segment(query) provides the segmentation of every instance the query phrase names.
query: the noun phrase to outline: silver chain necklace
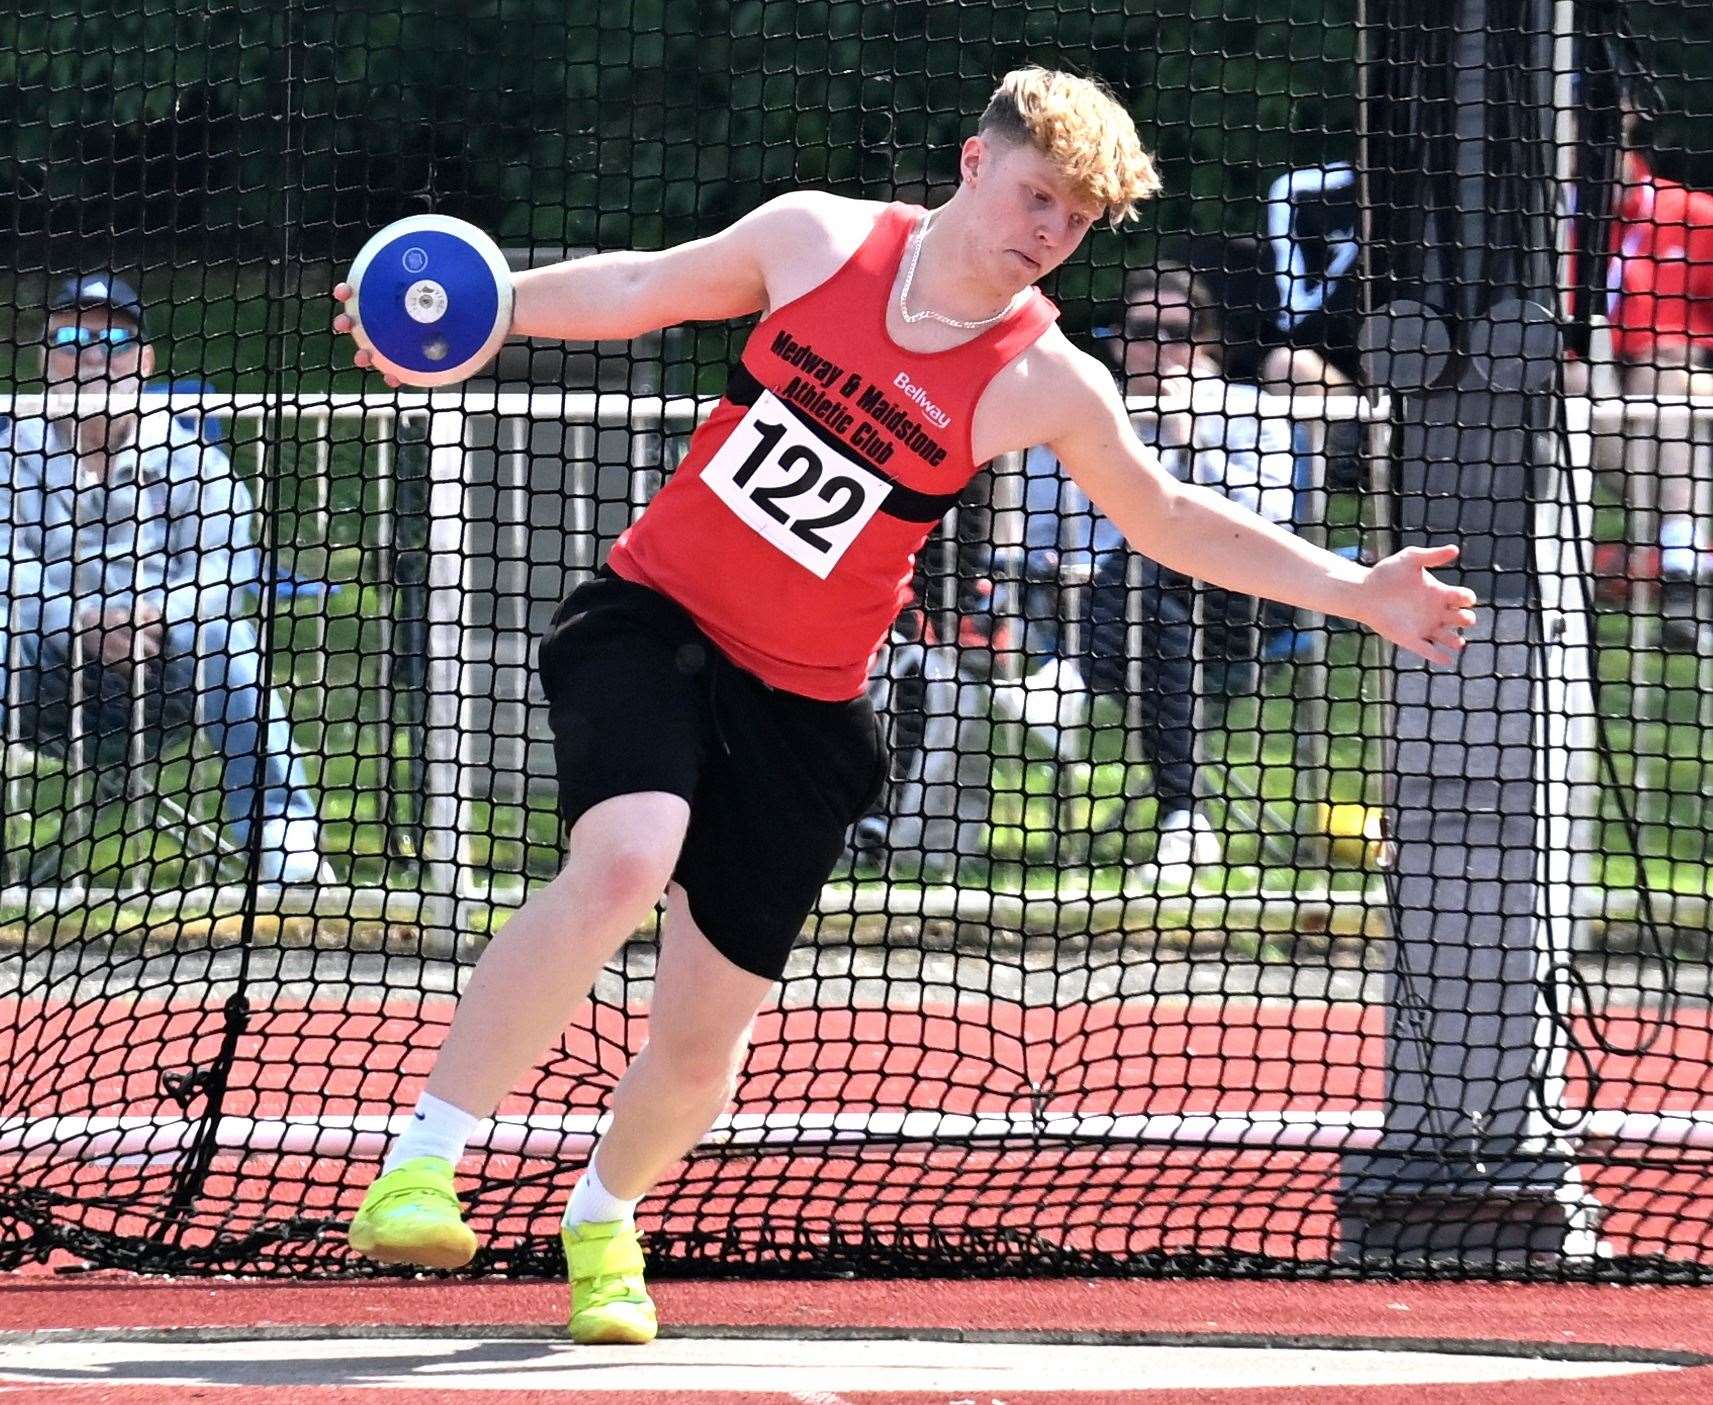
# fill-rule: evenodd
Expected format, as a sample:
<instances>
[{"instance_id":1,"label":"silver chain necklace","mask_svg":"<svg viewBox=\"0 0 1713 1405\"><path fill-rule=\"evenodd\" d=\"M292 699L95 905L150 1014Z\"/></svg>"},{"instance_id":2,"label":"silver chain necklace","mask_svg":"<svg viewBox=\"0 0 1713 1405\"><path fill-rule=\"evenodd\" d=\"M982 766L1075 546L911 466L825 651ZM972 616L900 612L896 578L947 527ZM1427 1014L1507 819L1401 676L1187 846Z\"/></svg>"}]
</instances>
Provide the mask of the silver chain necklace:
<instances>
[{"instance_id":1,"label":"silver chain necklace","mask_svg":"<svg viewBox=\"0 0 1713 1405\"><path fill-rule=\"evenodd\" d=\"M989 317L973 321L954 319L929 309L912 313L906 306L932 217L924 218L913 240L898 298L898 308L901 319L911 325L924 321L932 321L958 330L980 330L998 323L1011 312L1015 298L997 313Z\"/></svg>"}]
</instances>

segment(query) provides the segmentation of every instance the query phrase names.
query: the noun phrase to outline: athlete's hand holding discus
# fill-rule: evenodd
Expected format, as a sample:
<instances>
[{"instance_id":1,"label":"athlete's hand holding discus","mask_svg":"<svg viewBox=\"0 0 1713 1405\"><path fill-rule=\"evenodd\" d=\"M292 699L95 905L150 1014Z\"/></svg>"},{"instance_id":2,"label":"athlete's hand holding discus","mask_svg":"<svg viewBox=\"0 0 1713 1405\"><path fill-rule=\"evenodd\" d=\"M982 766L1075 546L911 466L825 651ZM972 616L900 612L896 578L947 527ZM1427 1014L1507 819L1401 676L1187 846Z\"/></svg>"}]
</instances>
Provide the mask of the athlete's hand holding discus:
<instances>
[{"instance_id":1,"label":"athlete's hand holding discus","mask_svg":"<svg viewBox=\"0 0 1713 1405\"><path fill-rule=\"evenodd\" d=\"M362 369L374 369L373 356L354 320L348 312L342 310L334 316L332 327L337 334L351 336L356 343L353 358L354 365ZM350 284L341 282L333 289L332 297L343 309L355 298L355 290ZM401 382L397 377L385 372L384 379L389 388L400 388Z\"/></svg>"},{"instance_id":2,"label":"athlete's hand holding discus","mask_svg":"<svg viewBox=\"0 0 1713 1405\"><path fill-rule=\"evenodd\" d=\"M335 332L352 335L358 343L355 364L382 372L389 387L407 385L426 388L460 383L488 363L512 329L515 297L511 272L499 247L479 228L447 215L424 214L397 220L373 236L357 255L347 278L333 292L345 310L334 319Z\"/></svg>"}]
</instances>

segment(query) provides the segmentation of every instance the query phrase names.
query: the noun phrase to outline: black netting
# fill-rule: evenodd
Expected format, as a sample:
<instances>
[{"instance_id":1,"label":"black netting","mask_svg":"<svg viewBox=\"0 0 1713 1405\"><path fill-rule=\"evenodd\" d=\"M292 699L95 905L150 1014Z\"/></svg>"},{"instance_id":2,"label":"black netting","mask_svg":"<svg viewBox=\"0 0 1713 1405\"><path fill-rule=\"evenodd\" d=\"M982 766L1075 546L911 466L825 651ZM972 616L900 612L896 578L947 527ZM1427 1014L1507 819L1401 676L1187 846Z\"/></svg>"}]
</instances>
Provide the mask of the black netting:
<instances>
[{"instance_id":1,"label":"black netting","mask_svg":"<svg viewBox=\"0 0 1713 1405\"><path fill-rule=\"evenodd\" d=\"M1428 669L1345 620L1216 588L1130 548L1048 449L1017 444L942 503L868 685L892 756L755 1031L733 1108L642 1206L657 1271L702 1274L1509 1274L1702 1282L1713 1269L1712 829L1705 818L1713 676L1713 7L1700 0L1173 0L701 1L23 1L0 18L0 552L4 775L0 790L0 1262L292 1275L364 1271L342 1228L417 1096L489 935L563 862L554 760L536 652L559 600L592 575L687 454L691 431L728 391L753 319L685 321L624 340L515 339L459 387L393 391L353 368L328 296L364 242L392 219L434 211L481 225L519 272L602 251L676 248L801 187L938 209L959 189L959 149L1005 73L1030 62L1102 79L1133 117L1165 188L1125 230L1096 227L1045 284L1071 344L1111 369L1159 462L1351 563L1452 539L1483 608L1456 667ZM462 1169L484 1270L558 1272L557 1218L629 1059L643 1044L659 948L652 918L611 959L557 1047L506 1096ZM911 405L868 406L878 435L909 445ZM614 275L602 314L637 295Z\"/></svg>"}]
</instances>

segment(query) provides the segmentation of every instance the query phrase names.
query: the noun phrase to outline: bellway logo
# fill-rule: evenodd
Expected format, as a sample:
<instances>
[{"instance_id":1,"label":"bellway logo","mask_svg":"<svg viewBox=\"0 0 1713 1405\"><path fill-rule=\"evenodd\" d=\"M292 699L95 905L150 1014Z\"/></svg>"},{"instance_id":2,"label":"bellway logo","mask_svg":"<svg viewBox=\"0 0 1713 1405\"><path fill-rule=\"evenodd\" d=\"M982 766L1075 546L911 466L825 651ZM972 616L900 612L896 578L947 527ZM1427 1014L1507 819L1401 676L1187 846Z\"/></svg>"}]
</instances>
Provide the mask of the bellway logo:
<instances>
[{"instance_id":1,"label":"bellway logo","mask_svg":"<svg viewBox=\"0 0 1713 1405\"><path fill-rule=\"evenodd\" d=\"M933 403L924 389L910 381L906 373L901 372L896 375L893 385L902 393L904 397L919 407L927 419L937 427L943 429L950 424L950 416L942 409Z\"/></svg>"}]
</instances>

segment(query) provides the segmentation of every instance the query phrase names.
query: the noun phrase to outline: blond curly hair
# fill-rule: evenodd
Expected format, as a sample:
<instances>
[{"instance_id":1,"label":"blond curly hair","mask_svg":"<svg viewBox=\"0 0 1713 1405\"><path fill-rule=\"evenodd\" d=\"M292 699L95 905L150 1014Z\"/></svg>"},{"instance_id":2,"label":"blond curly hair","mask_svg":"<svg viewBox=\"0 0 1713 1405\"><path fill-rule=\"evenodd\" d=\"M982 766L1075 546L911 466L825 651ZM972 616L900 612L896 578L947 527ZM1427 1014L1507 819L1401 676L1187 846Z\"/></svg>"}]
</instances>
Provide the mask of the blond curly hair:
<instances>
[{"instance_id":1,"label":"blond curly hair","mask_svg":"<svg viewBox=\"0 0 1713 1405\"><path fill-rule=\"evenodd\" d=\"M1159 193L1162 186L1151 157L1143 148L1130 115L1109 89L1097 80L1032 65L1007 73L991 98L978 124L978 135L1018 144L1027 142L1053 161L1079 195L1103 207L1109 222L1115 228L1134 217L1139 203Z\"/></svg>"}]
</instances>

